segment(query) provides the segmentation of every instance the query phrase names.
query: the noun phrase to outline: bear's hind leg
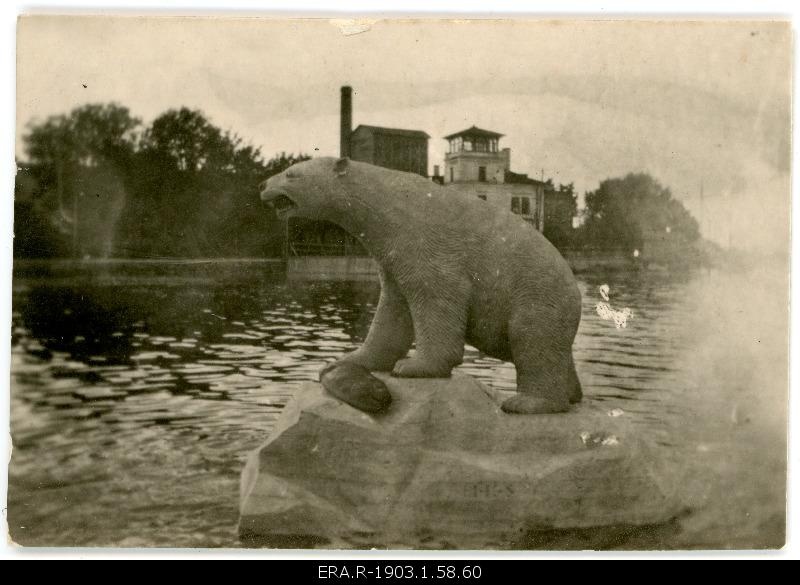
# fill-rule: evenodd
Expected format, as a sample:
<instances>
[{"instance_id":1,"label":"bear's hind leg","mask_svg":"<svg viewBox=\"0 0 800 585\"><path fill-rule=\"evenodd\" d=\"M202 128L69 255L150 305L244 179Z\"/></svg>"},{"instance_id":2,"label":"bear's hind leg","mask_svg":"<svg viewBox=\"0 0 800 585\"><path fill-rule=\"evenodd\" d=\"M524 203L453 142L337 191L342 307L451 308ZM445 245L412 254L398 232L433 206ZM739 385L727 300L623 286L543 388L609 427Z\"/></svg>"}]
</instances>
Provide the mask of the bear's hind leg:
<instances>
[{"instance_id":1,"label":"bear's hind leg","mask_svg":"<svg viewBox=\"0 0 800 585\"><path fill-rule=\"evenodd\" d=\"M569 396L569 402L573 404L581 401L583 396L581 383L577 373L574 361L574 357L570 351L570 363L568 372Z\"/></svg>"},{"instance_id":2,"label":"bear's hind leg","mask_svg":"<svg viewBox=\"0 0 800 585\"><path fill-rule=\"evenodd\" d=\"M366 339L362 347L346 355L340 360L360 365L371 371L391 371L397 361L404 357L412 346L414 335L413 324L409 308L394 279L385 270L380 270L381 290L378 306Z\"/></svg>"},{"instance_id":3,"label":"bear's hind leg","mask_svg":"<svg viewBox=\"0 0 800 585\"><path fill-rule=\"evenodd\" d=\"M580 396L575 394L577 377L571 355L571 337L569 346L565 341L556 341L565 336L565 332L516 327L512 327L510 342L517 374L517 394L507 399L501 406L502 410L508 413L523 414L541 414L566 412L571 402L580 400ZM531 320L531 324L543 321ZM577 391L581 392L578 384Z\"/></svg>"}]
</instances>

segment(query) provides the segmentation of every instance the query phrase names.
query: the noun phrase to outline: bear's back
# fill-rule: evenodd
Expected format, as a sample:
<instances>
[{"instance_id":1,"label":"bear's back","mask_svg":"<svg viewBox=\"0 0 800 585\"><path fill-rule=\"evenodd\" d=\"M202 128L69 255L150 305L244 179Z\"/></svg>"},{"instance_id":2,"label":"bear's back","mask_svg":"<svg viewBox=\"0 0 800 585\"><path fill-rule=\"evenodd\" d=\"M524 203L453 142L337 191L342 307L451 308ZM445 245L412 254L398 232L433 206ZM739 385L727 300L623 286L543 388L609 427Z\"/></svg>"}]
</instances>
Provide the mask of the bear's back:
<instances>
[{"instance_id":1,"label":"bear's back","mask_svg":"<svg viewBox=\"0 0 800 585\"><path fill-rule=\"evenodd\" d=\"M573 276L564 258L541 233L519 216L506 209L479 198L457 184L442 186L417 174L398 171L359 162L351 162L355 183L364 186L369 203L385 220L401 227L405 238L425 240L434 248L429 251L436 254L436 248L461 249L470 268L476 272L495 271L494 267L500 260L507 267L514 266L522 279L529 272L550 272L560 280L562 276L568 279Z\"/></svg>"},{"instance_id":2,"label":"bear's back","mask_svg":"<svg viewBox=\"0 0 800 585\"><path fill-rule=\"evenodd\" d=\"M445 187L417 174L393 170L361 162L351 162L357 173L355 178L369 190L369 201L379 210L397 216L407 215L409 220L438 227L460 228L475 233L485 232L489 234L501 230L509 232L519 231L523 234L531 229L530 225L512 212L494 205L477 197L454 184Z\"/></svg>"}]
</instances>

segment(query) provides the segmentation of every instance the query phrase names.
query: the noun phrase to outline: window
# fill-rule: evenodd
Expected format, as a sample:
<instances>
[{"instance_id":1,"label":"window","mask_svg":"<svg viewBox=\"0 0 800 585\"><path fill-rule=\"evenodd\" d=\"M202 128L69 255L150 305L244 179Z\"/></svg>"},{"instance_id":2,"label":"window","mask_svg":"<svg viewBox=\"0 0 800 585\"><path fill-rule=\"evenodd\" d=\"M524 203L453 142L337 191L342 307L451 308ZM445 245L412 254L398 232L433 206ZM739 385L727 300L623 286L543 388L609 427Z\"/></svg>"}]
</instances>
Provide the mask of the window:
<instances>
[{"instance_id":1,"label":"window","mask_svg":"<svg viewBox=\"0 0 800 585\"><path fill-rule=\"evenodd\" d=\"M520 198L518 197L512 197L511 200L511 209L512 213L519 214L521 213L521 207Z\"/></svg>"},{"instance_id":2,"label":"window","mask_svg":"<svg viewBox=\"0 0 800 585\"><path fill-rule=\"evenodd\" d=\"M478 169L478 178L479 182L486 182L486 167L481 165Z\"/></svg>"},{"instance_id":3,"label":"window","mask_svg":"<svg viewBox=\"0 0 800 585\"><path fill-rule=\"evenodd\" d=\"M527 197L522 197L521 200L521 214L524 215L530 215L530 199Z\"/></svg>"},{"instance_id":4,"label":"window","mask_svg":"<svg viewBox=\"0 0 800 585\"><path fill-rule=\"evenodd\" d=\"M450 169L450 182L454 182L454 169L452 166Z\"/></svg>"},{"instance_id":5,"label":"window","mask_svg":"<svg viewBox=\"0 0 800 585\"><path fill-rule=\"evenodd\" d=\"M473 144L471 139L464 139L463 144L463 150L467 152L471 152L473 149Z\"/></svg>"}]
</instances>

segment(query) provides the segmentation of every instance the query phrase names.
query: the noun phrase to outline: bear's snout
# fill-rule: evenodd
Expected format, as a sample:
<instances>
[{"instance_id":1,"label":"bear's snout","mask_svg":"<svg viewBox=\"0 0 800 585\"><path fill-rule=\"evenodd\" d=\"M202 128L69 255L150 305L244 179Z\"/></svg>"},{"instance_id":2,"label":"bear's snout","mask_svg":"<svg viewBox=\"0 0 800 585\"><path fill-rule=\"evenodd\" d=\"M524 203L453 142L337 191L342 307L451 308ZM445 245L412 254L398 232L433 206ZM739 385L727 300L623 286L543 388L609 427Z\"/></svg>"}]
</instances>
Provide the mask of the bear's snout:
<instances>
[{"instance_id":1,"label":"bear's snout","mask_svg":"<svg viewBox=\"0 0 800 585\"><path fill-rule=\"evenodd\" d=\"M279 217L284 217L297 207L295 200L287 194L285 190L277 188L271 188L268 186L261 192L260 197L263 202L270 206L275 210Z\"/></svg>"},{"instance_id":2,"label":"bear's snout","mask_svg":"<svg viewBox=\"0 0 800 585\"><path fill-rule=\"evenodd\" d=\"M281 189L269 184L269 180L266 180L259 185L260 193L260 197L263 202L268 203L278 197L282 195L286 195L286 193Z\"/></svg>"}]
</instances>

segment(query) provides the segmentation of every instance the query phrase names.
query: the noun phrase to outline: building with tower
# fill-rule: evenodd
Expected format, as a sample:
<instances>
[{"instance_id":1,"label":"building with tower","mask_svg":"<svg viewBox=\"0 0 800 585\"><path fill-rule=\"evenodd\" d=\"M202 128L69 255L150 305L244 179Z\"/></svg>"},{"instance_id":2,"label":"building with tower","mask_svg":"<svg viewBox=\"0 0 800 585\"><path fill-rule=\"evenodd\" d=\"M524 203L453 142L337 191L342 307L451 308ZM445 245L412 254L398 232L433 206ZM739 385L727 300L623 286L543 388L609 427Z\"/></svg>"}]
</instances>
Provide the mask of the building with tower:
<instances>
[{"instance_id":1,"label":"building with tower","mask_svg":"<svg viewBox=\"0 0 800 585\"><path fill-rule=\"evenodd\" d=\"M551 183L535 180L524 174L515 173L510 170L510 148L501 148L499 143L503 134L474 126L444 137L448 142L448 150L445 155L444 175L439 180L444 186L458 185L460 191L470 193L492 205L505 208L520 216L540 231L544 231L546 201L553 196L554 190Z\"/></svg>"},{"instance_id":2,"label":"building with tower","mask_svg":"<svg viewBox=\"0 0 800 585\"><path fill-rule=\"evenodd\" d=\"M445 157L445 183L487 182L502 183L504 179L504 172L510 168L510 148L499 149L499 141L503 134L478 128L474 125L467 129L444 137L448 142L449 147Z\"/></svg>"}]
</instances>

